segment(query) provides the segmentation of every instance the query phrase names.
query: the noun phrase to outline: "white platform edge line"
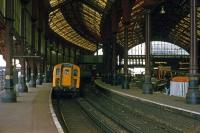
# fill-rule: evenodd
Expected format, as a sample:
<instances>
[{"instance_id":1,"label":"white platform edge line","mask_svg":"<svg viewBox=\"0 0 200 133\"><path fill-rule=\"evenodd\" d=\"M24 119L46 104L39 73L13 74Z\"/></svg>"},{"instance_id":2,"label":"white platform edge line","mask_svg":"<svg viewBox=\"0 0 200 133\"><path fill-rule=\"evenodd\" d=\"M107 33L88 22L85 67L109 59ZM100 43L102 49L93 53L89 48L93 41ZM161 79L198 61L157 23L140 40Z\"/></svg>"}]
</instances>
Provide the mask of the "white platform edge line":
<instances>
[{"instance_id":1,"label":"white platform edge line","mask_svg":"<svg viewBox=\"0 0 200 133\"><path fill-rule=\"evenodd\" d=\"M138 97L132 95L117 91L107 87L107 88L103 86L99 85L99 86L103 87L103 88L111 91L115 93L119 94L123 96L127 96L133 98L139 99L139 100L148 102L153 103L158 105L167 107L175 109L182 111L183 111L194 114L199 115L200 115L200 113L198 112L192 111L185 109L184 109L177 107L172 106L165 104L160 103L153 101L145 99Z\"/></svg>"},{"instance_id":2,"label":"white platform edge line","mask_svg":"<svg viewBox=\"0 0 200 133\"><path fill-rule=\"evenodd\" d=\"M59 121L58 120L58 119L53 108L51 96L52 92L52 89L50 89L49 100L49 106L53 121L57 129L58 133L64 133L63 129Z\"/></svg>"}]
</instances>

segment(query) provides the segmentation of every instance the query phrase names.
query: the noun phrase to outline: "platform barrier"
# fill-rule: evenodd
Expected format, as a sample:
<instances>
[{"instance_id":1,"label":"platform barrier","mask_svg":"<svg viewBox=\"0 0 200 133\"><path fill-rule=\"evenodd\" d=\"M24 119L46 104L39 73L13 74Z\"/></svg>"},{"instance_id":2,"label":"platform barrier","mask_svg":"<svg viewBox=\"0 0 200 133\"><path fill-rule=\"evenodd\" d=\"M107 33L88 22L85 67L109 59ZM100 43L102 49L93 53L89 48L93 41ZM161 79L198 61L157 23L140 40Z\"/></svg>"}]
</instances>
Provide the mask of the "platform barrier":
<instances>
[{"instance_id":1,"label":"platform barrier","mask_svg":"<svg viewBox=\"0 0 200 133\"><path fill-rule=\"evenodd\" d=\"M189 82L182 82L170 81L170 95L184 97L186 97L187 89L188 91Z\"/></svg>"}]
</instances>

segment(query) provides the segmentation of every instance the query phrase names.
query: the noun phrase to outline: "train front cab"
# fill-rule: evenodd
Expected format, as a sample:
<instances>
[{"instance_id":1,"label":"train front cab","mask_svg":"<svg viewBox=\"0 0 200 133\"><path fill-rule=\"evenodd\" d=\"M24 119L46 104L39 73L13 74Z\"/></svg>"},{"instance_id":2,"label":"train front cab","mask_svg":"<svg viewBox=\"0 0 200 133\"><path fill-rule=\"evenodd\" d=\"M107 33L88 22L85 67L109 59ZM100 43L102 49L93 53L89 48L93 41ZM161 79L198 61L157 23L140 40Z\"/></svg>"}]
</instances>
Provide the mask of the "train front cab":
<instances>
[{"instance_id":1,"label":"train front cab","mask_svg":"<svg viewBox=\"0 0 200 133\"><path fill-rule=\"evenodd\" d=\"M60 96L67 95L77 95L79 93L80 85L80 69L77 65L71 64L63 64L59 65L61 66L57 65L54 67L53 80L53 94Z\"/></svg>"}]
</instances>

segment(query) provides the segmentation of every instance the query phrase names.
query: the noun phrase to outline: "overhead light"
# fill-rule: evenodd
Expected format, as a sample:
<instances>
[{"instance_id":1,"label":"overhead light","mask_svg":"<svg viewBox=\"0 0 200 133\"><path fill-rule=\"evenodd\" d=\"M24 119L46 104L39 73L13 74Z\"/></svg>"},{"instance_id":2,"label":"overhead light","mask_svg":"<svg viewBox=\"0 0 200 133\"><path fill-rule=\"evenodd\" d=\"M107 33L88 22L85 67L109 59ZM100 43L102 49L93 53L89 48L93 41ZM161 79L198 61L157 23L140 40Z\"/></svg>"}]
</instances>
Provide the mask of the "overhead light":
<instances>
[{"instance_id":1,"label":"overhead light","mask_svg":"<svg viewBox=\"0 0 200 133\"><path fill-rule=\"evenodd\" d=\"M160 14L165 14L164 6L162 6L161 9Z\"/></svg>"},{"instance_id":2,"label":"overhead light","mask_svg":"<svg viewBox=\"0 0 200 133\"><path fill-rule=\"evenodd\" d=\"M16 41L16 37L14 36L13 35L13 40Z\"/></svg>"}]
</instances>

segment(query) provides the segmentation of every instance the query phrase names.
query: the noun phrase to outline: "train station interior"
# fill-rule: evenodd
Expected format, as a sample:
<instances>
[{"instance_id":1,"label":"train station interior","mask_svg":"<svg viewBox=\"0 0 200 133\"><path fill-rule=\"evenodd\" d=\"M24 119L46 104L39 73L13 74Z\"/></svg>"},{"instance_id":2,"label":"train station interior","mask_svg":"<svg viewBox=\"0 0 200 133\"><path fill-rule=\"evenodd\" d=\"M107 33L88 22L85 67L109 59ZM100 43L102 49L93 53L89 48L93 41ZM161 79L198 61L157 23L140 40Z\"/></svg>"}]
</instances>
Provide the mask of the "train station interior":
<instances>
[{"instance_id":1,"label":"train station interior","mask_svg":"<svg viewBox=\"0 0 200 133\"><path fill-rule=\"evenodd\" d=\"M26 133L30 132L37 133L96 133L107 132L112 133L117 132L122 133L200 133L200 0L0 0L0 133ZM64 79L68 73L72 73L67 80ZM69 80L72 86L64 85ZM59 71L55 66L60 63ZM71 66L72 70L66 68ZM80 68L80 73L76 70ZM59 93L54 91L58 89Z\"/></svg>"}]
</instances>

